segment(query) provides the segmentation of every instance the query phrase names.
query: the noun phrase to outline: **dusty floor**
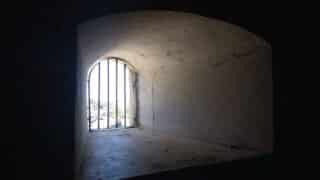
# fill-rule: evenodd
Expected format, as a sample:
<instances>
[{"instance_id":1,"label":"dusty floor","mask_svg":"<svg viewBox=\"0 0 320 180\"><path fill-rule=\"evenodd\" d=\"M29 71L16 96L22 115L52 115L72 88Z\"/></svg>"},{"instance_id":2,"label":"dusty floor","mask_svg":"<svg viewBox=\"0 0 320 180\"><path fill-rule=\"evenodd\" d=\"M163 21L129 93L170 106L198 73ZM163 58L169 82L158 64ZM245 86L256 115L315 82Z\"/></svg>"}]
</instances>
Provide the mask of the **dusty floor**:
<instances>
[{"instance_id":1,"label":"dusty floor","mask_svg":"<svg viewBox=\"0 0 320 180\"><path fill-rule=\"evenodd\" d=\"M143 131L136 129L123 129L121 130L115 130L90 133L89 142L89 150L82 167L82 173L79 179L84 180L108 180L119 179L169 170L197 165L201 165L215 163L237 159L244 157L255 156L257 152L245 150L238 150L232 149L219 145L209 144L198 141L187 139L166 136Z\"/></svg>"}]
</instances>

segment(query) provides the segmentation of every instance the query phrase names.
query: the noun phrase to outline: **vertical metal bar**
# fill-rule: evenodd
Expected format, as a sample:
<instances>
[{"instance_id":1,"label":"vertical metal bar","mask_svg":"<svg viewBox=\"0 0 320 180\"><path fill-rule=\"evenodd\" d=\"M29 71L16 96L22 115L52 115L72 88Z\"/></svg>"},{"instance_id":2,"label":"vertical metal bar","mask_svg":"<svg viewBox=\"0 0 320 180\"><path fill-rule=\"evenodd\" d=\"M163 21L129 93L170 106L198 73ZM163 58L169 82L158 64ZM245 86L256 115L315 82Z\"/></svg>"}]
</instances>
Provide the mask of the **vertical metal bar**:
<instances>
[{"instance_id":1,"label":"vertical metal bar","mask_svg":"<svg viewBox=\"0 0 320 180\"><path fill-rule=\"evenodd\" d=\"M109 59L107 59L107 92L108 90L107 95L107 128L109 128Z\"/></svg>"},{"instance_id":2,"label":"vertical metal bar","mask_svg":"<svg viewBox=\"0 0 320 180\"><path fill-rule=\"evenodd\" d=\"M100 129L100 87L101 89L100 84L100 61L98 64L98 122L97 120L98 125L98 129Z\"/></svg>"},{"instance_id":3,"label":"vertical metal bar","mask_svg":"<svg viewBox=\"0 0 320 180\"><path fill-rule=\"evenodd\" d=\"M89 74L88 81L88 109L89 113L88 111L89 117L88 119L89 123L89 131L91 131L91 105L90 101L91 103L90 98L91 100L90 95L90 82L91 74Z\"/></svg>"},{"instance_id":4,"label":"vertical metal bar","mask_svg":"<svg viewBox=\"0 0 320 180\"><path fill-rule=\"evenodd\" d=\"M126 128L126 64L124 64L124 128Z\"/></svg>"},{"instance_id":5,"label":"vertical metal bar","mask_svg":"<svg viewBox=\"0 0 320 180\"><path fill-rule=\"evenodd\" d=\"M116 128L118 128L118 59L116 59Z\"/></svg>"}]
</instances>

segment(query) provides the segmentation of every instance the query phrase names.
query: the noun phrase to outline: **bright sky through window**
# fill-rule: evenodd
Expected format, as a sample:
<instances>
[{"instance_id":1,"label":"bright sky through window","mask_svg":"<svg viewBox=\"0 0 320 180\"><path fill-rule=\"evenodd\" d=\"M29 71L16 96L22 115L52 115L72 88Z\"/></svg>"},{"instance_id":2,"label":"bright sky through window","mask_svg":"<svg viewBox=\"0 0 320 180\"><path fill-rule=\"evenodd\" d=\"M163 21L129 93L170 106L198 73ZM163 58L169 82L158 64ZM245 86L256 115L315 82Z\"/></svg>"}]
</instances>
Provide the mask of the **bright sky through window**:
<instances>
[{"instance_id":1,"label":"bright sky through window","mask_svg":"<svg viewBox=\"0 0 320 180\"><path fill-rule=\"evenodd\" d=\"M134 124L135 107L134 96L134 74L131 69L129 65L118 59L111 58L107 60L102 60L95 64L93 66L89 74L88 81L88 99L90 99L90 106L88 107L88 111L89 126L90 130L106 129L111 128L123 128L132 127Z\"/></svg>"}]
</instances>

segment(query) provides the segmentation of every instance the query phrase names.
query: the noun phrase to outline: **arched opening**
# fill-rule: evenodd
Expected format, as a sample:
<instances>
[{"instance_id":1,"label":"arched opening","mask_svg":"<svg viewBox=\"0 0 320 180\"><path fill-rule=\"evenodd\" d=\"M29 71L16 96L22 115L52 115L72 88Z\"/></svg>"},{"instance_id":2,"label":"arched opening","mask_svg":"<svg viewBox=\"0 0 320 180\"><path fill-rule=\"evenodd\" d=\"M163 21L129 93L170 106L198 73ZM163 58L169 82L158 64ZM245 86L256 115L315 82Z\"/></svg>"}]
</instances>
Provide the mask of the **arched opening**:
<instances>
[{"instance_id":1,"label":"arched opening","mask_svg":"<svg viewBox=\"0 0 320 180\"><path fill-rule=\"evenodd\" d=\"M124 60L116 57L107 57L109 58L100 59L90 67L88 74L87 85L88 90L87 97L87 115L89 131L119 128L129 128L135 126L136 108L136 74L134 68Z\"/></svg>"},{"instance_id":2,"label":"arched opening","mask_svg":"<svg viewBox=\"0 0 320 180\"><path fill-rule=\"evenodd\" d=\"M271 72L272 48L260 38L241 28L224 22L188 13L161 11L148 11L146 12L135 12L99 18L79 25L79 67L77 121L76 137L77 145L76 163L81 164L77 168L83 180L102 179L122 179L185 167L220 163L254 156L264 153L272 152L272 79ZM134 75L136 71L124 60L113 56L122 57L129 60L139 71L139 76ZM93 133L88 133L88 125L90 130L113 129L118 130ZM137 122L137 118L139 128L123 129L129 127L137 127ZM91 57L109 57L96 59ZM132 101L133 105L129 107L128 103ZM91 102L86 107L85 101ZM132 71L123 70L130 67ZM85 114L86 108L89 116Z\"/></svg>"}]
</instances>

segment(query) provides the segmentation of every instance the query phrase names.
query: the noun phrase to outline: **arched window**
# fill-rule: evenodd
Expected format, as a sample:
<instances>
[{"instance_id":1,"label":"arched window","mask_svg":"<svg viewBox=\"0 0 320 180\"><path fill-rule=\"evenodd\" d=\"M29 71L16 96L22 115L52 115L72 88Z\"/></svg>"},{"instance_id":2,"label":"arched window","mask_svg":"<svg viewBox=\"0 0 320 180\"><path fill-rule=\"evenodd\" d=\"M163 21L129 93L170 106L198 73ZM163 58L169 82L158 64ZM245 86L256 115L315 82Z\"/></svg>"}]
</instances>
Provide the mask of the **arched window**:
<instances>
[{"instance_id":1,"label":"arched window","mask_svg":"<svg viewBox=\"0 0 320 180\"><path fill-rule=\"evenodd\" d=\"M89 69L87 84L88 90L88 107L87 109L89 130L99 130L117 128L125 128L134 127L135 123L136 109L136 74L133 67L125 61L119 58L113 57L99 60Z\"/></svg>"}]
</instances>

